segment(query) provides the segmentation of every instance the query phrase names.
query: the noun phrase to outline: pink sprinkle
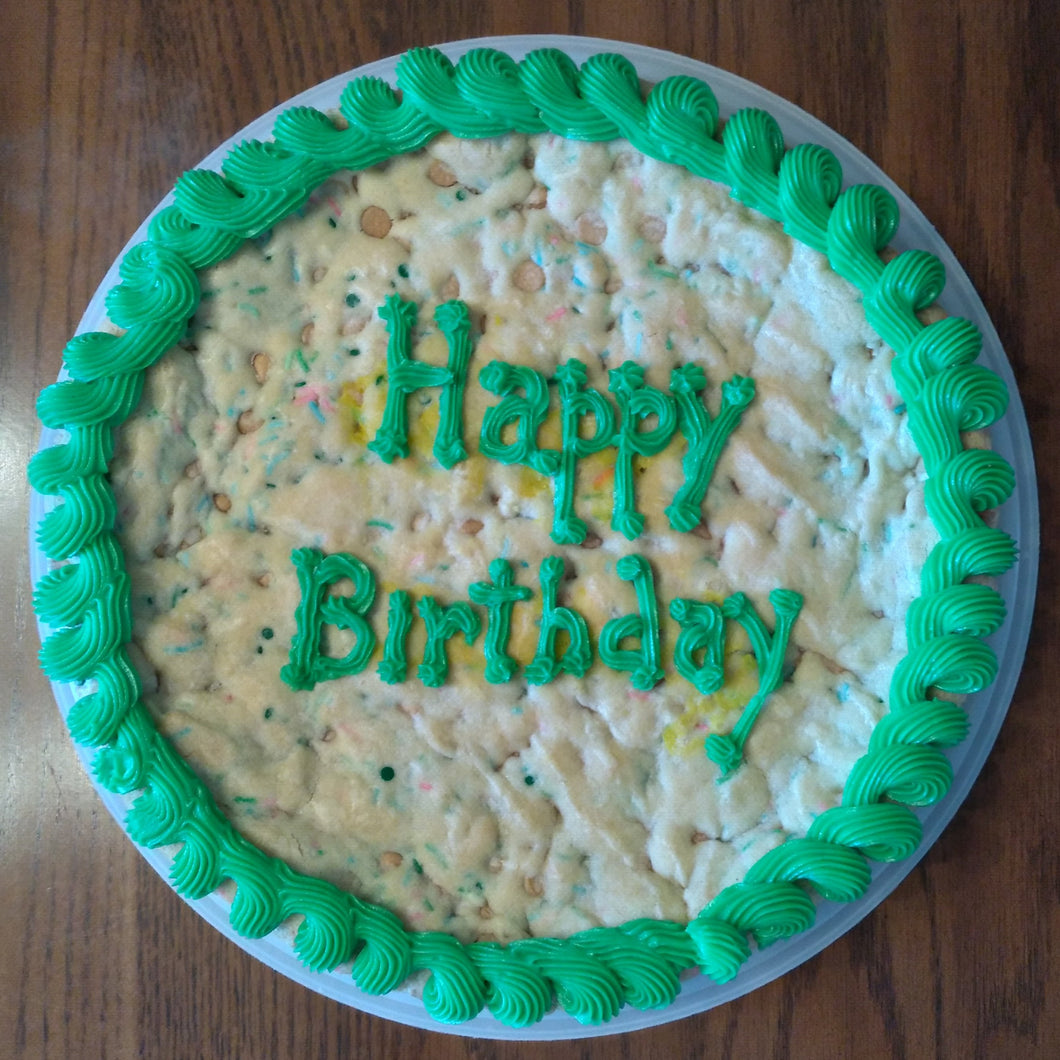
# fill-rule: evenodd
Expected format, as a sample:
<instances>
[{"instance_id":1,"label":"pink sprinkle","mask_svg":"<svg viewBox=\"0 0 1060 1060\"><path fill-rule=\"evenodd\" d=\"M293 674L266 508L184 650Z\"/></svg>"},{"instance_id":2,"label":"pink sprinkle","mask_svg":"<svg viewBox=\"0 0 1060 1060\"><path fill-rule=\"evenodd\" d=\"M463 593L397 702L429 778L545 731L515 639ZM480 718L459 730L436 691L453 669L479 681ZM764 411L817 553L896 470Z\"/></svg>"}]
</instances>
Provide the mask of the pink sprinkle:
<instances>
[{"instance_id":1,"label":"pink sprinkle","mask_svg":"<svg viewBox=\"0 0 1060 1060\"><path fill-rule=\"evenodd\" d=\"M892 408L894 404L894 400L891 394L885 394L885 405L888 409Z\"/></svg>"},{"instance_id":2,"label":"pink sprinkle","mask_svg":"<svg viewBox=\"0 0 1060 1060\"><path fill-rule=\"evenodd\" d=\"M410 570L418 570L425 564L425 555L421 553L411 558L409 565Z\"/></svg>"},{"instance_id":3,"label":"pink sprinkle","mask_svg":"<svg viewBox=\"0 0 1060 1060\"><path fill-rule=\"evenodd\" d=\"M425 791L429 791L433 790L433 785L427 782L420 782L418 786L420 790Z\"/></svg>"},{"instance_id":4,"label":"pink sprinkle","mask_svg":"<svg viewBox=\"0 0 1060 1060\"><path fill-rule=\"evenodd\" d=\"M567 309L564 307L559 307L546 317L546 322L551 323L560 319L567 314Z\"/></svg>"},{"instance_id":5,"label":"pink sprinkle","mask_svg":"<svg viewBox=\"0 0 1060 1060\"><path fill-rule=\"evenodd\" d=\"M332 209L336 216L342 216L342 210L335 200L329 197L325 200Z\"/></svg>"},{"instance_id":6,"label":"pink sprinkle","mask_svg":"<svg viewBox=\"0 0 1060 1060\"><path fill-rule=\"evenodd\" d=\"M697 722L694 727L695 731L706 731L710 727L704 722Z\"/></svg>"},{"instance_id":7,"label":"pink sprinkle","mask_svg":"<svg viewBox=\"0 0 1060 1060\"><path fill-rule=\"evenodd\" d=\"M687 313L683 307L678 310L675 318L678 325L683 328L688 326L688 322Z\"/></svg>"},{"instance_id":8,"label":"pink sprinkle","mask_svg":"<svg viewBox=\"0 0 1060 1060\"><path fill-rule=\"evenodd\" d=\"M297 389L292 401L297 405L307 405L314 402L324 411L333 412L334 408L326 393L319 385L307 385Z\"/></svg>"}]
</instances>

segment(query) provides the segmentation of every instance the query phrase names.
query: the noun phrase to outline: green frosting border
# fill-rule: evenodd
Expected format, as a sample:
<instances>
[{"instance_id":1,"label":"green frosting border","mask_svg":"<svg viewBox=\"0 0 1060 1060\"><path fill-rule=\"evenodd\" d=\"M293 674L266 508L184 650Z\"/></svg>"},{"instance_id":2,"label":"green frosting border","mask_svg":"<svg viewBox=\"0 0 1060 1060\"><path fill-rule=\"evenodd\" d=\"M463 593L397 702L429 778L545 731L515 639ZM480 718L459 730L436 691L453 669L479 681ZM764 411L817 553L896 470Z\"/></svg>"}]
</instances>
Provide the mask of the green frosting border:
<instances>
[{"instance_id":1,"label":"green frosting border","mask_svg":"<svg viewBox=\"0 0 1060 1060\"><path fill-rule=\"evenodd\" d=\"M606 1022L626 1004L642 1009L666 1007L677 996L682 971L696 967L719 983L734 977L752 949L807 929L815 919L813 892L833 902L858 900L870 885L869 861L909 857L921 840L921 825L910 807L937 802L951 786L952 769L942 750L963 740L969 724L962 708L930 692L972 692L993 681L998 660L983 640L1004 621L1005 607L997 591L968 578L1001 575L1017 558L1014 540L980 518L1013 491L1013 469L995 453L965 449L960 432L988 426L1005 411L1008 391L997 376L974 363L983 341L972 323L956 317L923 326L916 313L934 301L944 285L943 265L932 254L910 250L884 264L879 253L894 235L899 215L891 194L872 184L842 190L839 161L824 147L805 143L786 151L777 122L761 109L736 112L719 130L717 102L707 84L685 75L665 79L643 99L634 65L617 54L595 55L580 67L558 50L534 51L520 61L488 48L471 51L455 66L437 50L407 52L398 63L399 95L376 77L353 80L340 97L345 129L315 109L293 108L278 116L272 142L241 142L227 157L223 176L206 170L186 173L175 186L175 203L151 220L148 239L128 252L105 305L122 334L86 333L72 339L64 353L69 378L44 390L37 407L44 425L66 431L69 439L35 455L28 474L37 492L60 499L39 524L37 541L50 560L65 562L39 581L33 606L52 629L41 650L42 669L55 681L94 683L68 713L72 738L97 751L93 770L105 789L135 795L125 823L131 838L148 847L180 843L169 878L181 895L200 899L228 879L236 884L229 920L239 935L259 939L293 916L302 918L293 943L298 958L316 972L351 963L355 984L370 994L393 991L415 970L427 970L423 1001L430 1016L447 1023L469 1020L485 1008L510 1027L528 1027L557 1005L584 1024ZM114 430L138 403L144 370L178 340L199 299L196 271L212 265L304 203L314 186L338 169L360 169L424 145L444 129L464 138L547 131L583 140L626 139L642 152L730 186L734 197L781 223L791 235L827 255L834 269L862 290L867 320L896 352L892 371L928 473L927 506L941 539L923 568L921 595L908 610L908 655L895 670L887 712L846 782L841 805L817 816L805 838L792 838L759 860L740 883L726 888L689 924L642 920L556 939L462 945L447 934L407 932L393 914L268 857L235 832L200 781L152 725L125 649L131 626L128 578L114 532L115 502L106 477Z\"/></svg>"}]
</instances>

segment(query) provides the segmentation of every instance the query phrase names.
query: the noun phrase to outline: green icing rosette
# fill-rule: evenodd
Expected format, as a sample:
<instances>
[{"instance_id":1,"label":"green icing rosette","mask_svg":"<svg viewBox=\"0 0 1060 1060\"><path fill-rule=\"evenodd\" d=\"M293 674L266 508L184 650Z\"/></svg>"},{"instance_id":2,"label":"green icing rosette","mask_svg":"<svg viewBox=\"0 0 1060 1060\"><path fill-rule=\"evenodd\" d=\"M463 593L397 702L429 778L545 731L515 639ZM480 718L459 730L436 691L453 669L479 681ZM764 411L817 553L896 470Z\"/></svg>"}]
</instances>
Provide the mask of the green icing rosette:
<instances>
[{"instance_id":1,"label":"green icing rosette","mask_svg":"<svg viewBox=\"0 0 1060 1060\"><path fill-rule=\"evenodd\" d=\"M470 955L487 986L486 1006L492 1015L504 1024L514 1027L528 1027L542 1019L552 1007L554 999L550 983L546 976L529 961L520 957L518 951L495 943L476 943L470 950Z\"/></svg>"},{"instance_id":2,"label":"green icing rosette","mask_svg":"<svg viewBox=\"0 0 1060 1060\"><path fill-rule=\"evenodd\" d=\"M356 915L354 927L355 942L359 949L353 962L352 975L358 987L369 994L382 994L399 987L412 971L412 946L410 937L394 914L387 909L353 898L353 905Z\"/></svg>"}]
</instances>

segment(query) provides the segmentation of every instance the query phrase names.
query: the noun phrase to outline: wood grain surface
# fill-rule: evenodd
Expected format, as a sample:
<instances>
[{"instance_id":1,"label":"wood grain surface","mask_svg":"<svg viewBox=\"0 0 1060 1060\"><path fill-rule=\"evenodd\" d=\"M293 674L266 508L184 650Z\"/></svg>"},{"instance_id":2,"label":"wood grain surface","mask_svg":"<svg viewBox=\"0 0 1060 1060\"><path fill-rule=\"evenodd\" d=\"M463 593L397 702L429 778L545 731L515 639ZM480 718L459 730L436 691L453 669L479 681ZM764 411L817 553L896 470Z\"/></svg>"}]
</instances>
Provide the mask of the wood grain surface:
<instances>
[{"instance_id":1,"label":"wood grain surface","mask_svg":"<svg viewBox=\"0 0 1060 1060\"><path fill-rule=\"evenodd\" d=\"M431 4L282 0L1 0L0 10L0 464L0 611L11 618L0 639L0 1057L98 1058L152 1057L712 1057L1049 1057L1060 1055L1060 741L1056 733L1058 659L1057 550L1048 530L1057 514L1060 442L1051 406L1058 398L1057 339L1060 304L1060 123L1058 7L1052 2L806 0L435 0ZM27 557L25 465L37 442L34 398L59 370L61 351L95 288L133 230L182 171L259 114L321 80L411 46L485 35L533 32L582 34L664 47L731 70L801 105L861 148L911 195L960 258L991 314L1015 370L1034 436L1044 528L1043 561L1034 631L1021 682L994 752L953 824L900 888L858 927L803 967L737 1002L661 1028L570 1045L509 1045L410 1029L342 1007L281 978L215 933L158 879L99 803L77 759L37 663Z\"/></svg>"}]
</instances>

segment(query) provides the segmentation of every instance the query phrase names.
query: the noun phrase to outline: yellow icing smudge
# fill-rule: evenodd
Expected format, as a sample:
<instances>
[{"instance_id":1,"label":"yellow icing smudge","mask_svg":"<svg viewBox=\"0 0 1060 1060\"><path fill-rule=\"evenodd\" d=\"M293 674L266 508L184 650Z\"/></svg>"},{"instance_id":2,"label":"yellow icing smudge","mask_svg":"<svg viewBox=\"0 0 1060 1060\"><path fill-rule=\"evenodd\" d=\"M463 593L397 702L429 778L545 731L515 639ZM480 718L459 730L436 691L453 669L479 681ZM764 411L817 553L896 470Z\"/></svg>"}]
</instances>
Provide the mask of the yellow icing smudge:
<instances>
[{"instance_id":1,"label":"yellow icing smudge","mask_svg":"<svg viewBox=\"0 0 1060 1060\"><path fill-rule=\"evenodd\" d=\"M342 383L338 399L338 405L348 421L348 429L346 433L346 441L358 445L366 445L369 440L369 435L363 420L363 409L365 389L363 384L359 379Z\"/></svg>"},{"instance_id":2,"label":"yellow icing smudge","mask_svg":"<svg viewBox=\"0 0 1060 1060\"><path fill-rule=\"evenodd\" d=\"M431 454L434 444L440 419L439 405L437 400L432 400L431 404L421 408L412 407L409 411L409 425L408 438L410 455L426 456Z\"/></svg>"},{"instance_id":3,"label":"yellow icing smudge","mask_svg":"<svg viewBox=\"0 0 1060 1060\"><path fill-rule=\"evenodd\" d=\"M688 756L695 752L702 753L705 738L711 732L727 732L736 722L741 712L758 689L758 669L753 654L738 651L727 655L725 684L719 691L709 696L691 696L687 701L683 713L663 730L663 744L669 754Z\"/></svg>"}]
</instances>

